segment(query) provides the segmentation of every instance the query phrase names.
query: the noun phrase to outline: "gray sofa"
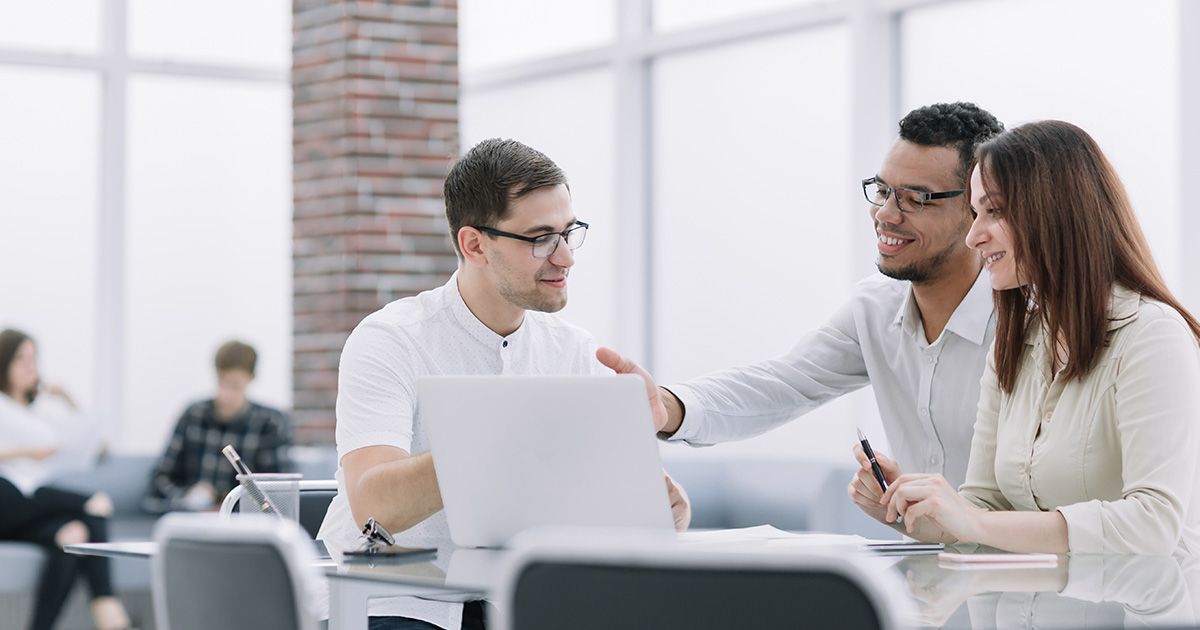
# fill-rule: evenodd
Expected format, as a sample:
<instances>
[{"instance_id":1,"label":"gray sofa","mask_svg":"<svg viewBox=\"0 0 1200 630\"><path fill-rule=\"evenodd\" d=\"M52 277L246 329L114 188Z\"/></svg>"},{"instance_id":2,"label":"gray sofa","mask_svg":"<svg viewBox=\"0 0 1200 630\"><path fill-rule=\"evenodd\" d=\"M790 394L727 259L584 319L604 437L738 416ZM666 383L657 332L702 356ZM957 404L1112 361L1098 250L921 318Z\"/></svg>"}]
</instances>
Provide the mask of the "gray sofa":
<instances>
[{"instance_id":1,"label":"gray sofa","mask_svg":"<svg viewBox=\"0 0 1200 630\"><path fill-rule=\"evenodd\" d=\"M156 518L141 511L140 503L155 457L122 455L104 457L95 468L84 473L75 473L55 481L54 485L87 493L103 491L109 494L114 504L114 515L110 522L110 537L114 540L144 540L150 537ZM12 542L0 542L0 615L0 628L22 628L27 626L34 592L43 560L42 551L34 545ZM119 559L113 561L114 587L122 597L139 627L153 627L149 591L149 563L139 560ZM58 626L63 629L91 628L83 589L77 587Z\"/></svg>"},{"instance_id":2,"label":"gray sofa","mask_svg":"<svg viewBox=\"0 0 1200 630\"><path fill-rule=\"evenodd\" d=\"M113 499L115 513L110 521L110 538L115 541L128 540L148 540L158 517L141 511L141 501L157 456L141 455L104 456L94 469L81 473L74 473L56 480L54 485L87 493L104 491ZM43 561L43 552L32 544L0 541L0 629L17 629L27 627L35 588ZM113 559L114 587L126 605L136 626L145 629L154 628L150 591L150 565L144 559ZM307 479L332 479L336 467L336 455L331 447L295 447L291 455L296 468ZM91 629L86 599L86 589L81 586L76 588L58 625L59 630Z\"/></svg>"}]
</instances>

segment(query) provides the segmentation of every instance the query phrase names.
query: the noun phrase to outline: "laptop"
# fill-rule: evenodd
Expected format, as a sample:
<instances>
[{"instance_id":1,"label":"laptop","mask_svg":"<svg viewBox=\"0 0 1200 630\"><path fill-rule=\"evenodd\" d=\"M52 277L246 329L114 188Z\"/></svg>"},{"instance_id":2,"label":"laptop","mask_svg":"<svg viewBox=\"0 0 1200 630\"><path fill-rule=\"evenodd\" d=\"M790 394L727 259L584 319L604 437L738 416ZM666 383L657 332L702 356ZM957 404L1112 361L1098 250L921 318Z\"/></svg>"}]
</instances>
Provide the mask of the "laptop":
<instances>
[{"instance_id":1,"label":"laptop","mask_svg":"<svg viewBox=\"0 0 1200 630\"><path fill-rule=\"evenodd\" d=\"M418 383L418 403L429 440L452 541L466 547L502 547L515 535L530 528L562 526L633 528L673 532L673 522L644 382L636 375L606 376L445 376L421 378Z\"/></svg>"}]
</instances>

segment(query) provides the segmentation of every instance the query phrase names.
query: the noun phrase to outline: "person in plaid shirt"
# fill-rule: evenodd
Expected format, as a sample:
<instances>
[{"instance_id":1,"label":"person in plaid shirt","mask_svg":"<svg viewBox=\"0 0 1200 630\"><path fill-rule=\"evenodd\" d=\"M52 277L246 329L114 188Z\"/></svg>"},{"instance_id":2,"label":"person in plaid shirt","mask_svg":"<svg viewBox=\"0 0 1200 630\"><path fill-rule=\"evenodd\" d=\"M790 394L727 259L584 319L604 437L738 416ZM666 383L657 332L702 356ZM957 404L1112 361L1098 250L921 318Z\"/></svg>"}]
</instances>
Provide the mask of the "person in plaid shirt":
<instances>
[{"instance_id":1,"label":"person in plaid shirt","mask_svg":"<svg viewBox=\"0 0 1200 630\"><path fill-rule=\"evenodd\" d=\"M257 356L253 347L238 341L229 341L218 349L215 361L219 390L214 398L193 403L182 414L162 456L153 471L143 506L148 511L159 513L175 510L207 511L215 509L236 484L235 471L219 451L227 444L232 444L254 473L287 472L290 468L287 450L291 442L291 422L283 412L248 400L245 389L253 379Z\"/></svg>"}]
</instances>

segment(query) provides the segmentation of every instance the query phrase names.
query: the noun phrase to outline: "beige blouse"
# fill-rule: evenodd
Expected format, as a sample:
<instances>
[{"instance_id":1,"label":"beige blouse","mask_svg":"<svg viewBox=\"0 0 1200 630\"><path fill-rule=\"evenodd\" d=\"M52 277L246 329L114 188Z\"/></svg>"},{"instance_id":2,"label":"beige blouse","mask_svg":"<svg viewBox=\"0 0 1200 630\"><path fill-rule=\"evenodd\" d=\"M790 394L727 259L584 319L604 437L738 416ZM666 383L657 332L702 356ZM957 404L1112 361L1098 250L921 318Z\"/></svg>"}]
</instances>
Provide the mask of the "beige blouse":
<instances>
[{"instance_id":1,"label":"beige blouse","mask_svg":"<svg viewBox=\"0 0 1200 630\"><path fill-rule=\"evenodd\" d=\"M1066 520L1071 553L1136 553L1159 554L1200 552L1200 465L1200 348L1183 318L1171 307L1119 286L1115 288L1110 303L1109 343L1093 369L1082 379L1068 382L1050 375L1046 329L1040 327L1030 332L1012 395L1000 391L992 354L982 379L978 414L965 483L960 488L960 495L989 510L1058 510Z\"/></svg>"}]
</instances>

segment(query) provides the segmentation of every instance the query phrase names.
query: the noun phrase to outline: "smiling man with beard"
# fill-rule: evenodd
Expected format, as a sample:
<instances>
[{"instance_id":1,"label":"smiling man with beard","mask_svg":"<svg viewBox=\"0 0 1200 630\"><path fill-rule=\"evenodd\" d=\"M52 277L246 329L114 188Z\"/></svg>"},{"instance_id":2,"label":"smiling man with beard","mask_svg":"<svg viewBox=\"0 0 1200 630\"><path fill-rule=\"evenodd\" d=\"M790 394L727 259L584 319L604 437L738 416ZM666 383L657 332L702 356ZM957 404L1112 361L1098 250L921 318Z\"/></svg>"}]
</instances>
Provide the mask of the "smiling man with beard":
<instances>
[{"instance_id":1,"label":"smiling man with beard","mask_svg":"<svg viewBox=\"0 0 1200 630\"><path fill-rule=\"evenodd\" d=\"M976 146L1004 130L994 116L970 103L942 103L916 109L899 122L899 134L876 174L862 181L864 202L877 238L879 274L865 279L825 325L803 337L786 356L744 367L725 370L658 390L657 400L664 408L660 437L700 446L750 437L767 431L861 387L872 385L892 453L905 471L939 472L957 486L965 477L982 374L995 331L991 288L981 271L981 258L963 243L972 221L964 191ZM605 350L600 358L618 372L647 374L630 361ZM897 469L894 460L879 456L889 480Z\"/></svg>"},{"instance_id":2,"label":"smiling man with beard","mask_svg":"<svg viewBox=\"0 0 1200 630\"><path fill-rule=\"evenodd\" d=\"M365 318L349 336L340 359L336 419L338 492L329 507L318 536L335 556L360 544L359 531L370 516L395 535L397 545L415 547L449 544L449 530L416 394L418 378L428 375L572 375L611 374L595 357L595 346L589 334L551 315L566 306L568 278L589 226L575 215L565 174L543 153L513 140L488 139L471 148L450 170L444 188L447 220L459 259L459 270L441 287L391 303ZM438 601L427 597L373 598L368 606L371 630L484 628L483 602ZM691 517L686 495L668 477L666 481L676 528L685 529Z\"/></svg>"}]
</instances>

